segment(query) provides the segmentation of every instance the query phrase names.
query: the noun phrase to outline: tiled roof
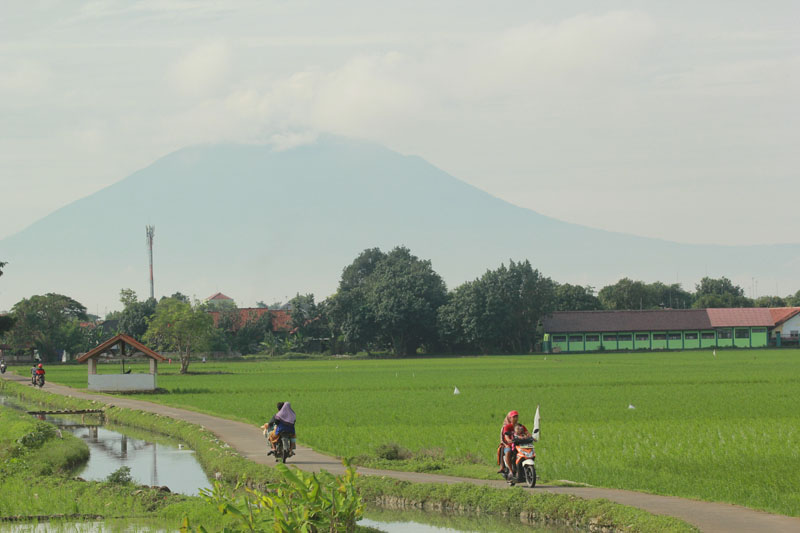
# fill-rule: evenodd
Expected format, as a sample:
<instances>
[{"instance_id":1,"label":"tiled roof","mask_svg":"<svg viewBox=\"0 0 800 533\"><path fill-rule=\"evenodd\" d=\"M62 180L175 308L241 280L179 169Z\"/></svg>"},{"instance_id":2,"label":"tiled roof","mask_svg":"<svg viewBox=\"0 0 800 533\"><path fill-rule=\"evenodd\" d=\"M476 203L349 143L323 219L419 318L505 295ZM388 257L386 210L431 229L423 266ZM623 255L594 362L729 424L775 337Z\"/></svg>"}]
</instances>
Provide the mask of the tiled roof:
<instances>
[{"instance_id":1,"label":"tiled roof","mask_svg":"<svg viewBox=\"0 0 800 533\"><path fill-rule=\"evenodd\" d=\"M711 308L706 310L710 319L712 327L760 326L766 326L771 327L775 325L770 309L766 308Z\"/></svg>"},{"instance_id":2,"label":"tiled roof","mask_svg":"<svg viewBox=\"0 0 800 533\"><path fill-rule=\"evenodd\" d=\"M786 321L794 316L800 312L800 307L783 307L781 308L770 308L770 312L773 320L776 326Z\"/></svg>"},{"instance_id":3,"label":"tiled roof","mask_svg":"<svg viewBox=\"0 0 800 533\"><path fill-rule=\"evenodd\" d=\"M219 300L234 300L220 292L218 292L211 296L206 299L206 301Z\"/></svg>"},{"instance_id":4,"label":"tiled roof","mask_svg":"<svg viewBox=\"0 0 800 533\"><path fill-rule=\"evenodd\" d=\"M589 332L641 331L662 330L708 329L712 327L707 314L705 310L691 309L687 310L651 310L629 311L579 311L555 312L550 316L543 319L544 330L550 333Z\"/></svg>"},{"instance_id":5,"label":"tiled roof","mask_svg":"<svg viewBox=\"0 0 800 533\"><path fill-rule=\"evenodd\" d=\"M292 326L290 313L285 310L272 310L265 308L239 308L239 325L244 324L248 321L257 319L266 313L270 313L272 318L272 331L290 331ZM217 327L221 313L220 311L208 311L214 321L214 326Z\"/></svg>"}]
</instances>

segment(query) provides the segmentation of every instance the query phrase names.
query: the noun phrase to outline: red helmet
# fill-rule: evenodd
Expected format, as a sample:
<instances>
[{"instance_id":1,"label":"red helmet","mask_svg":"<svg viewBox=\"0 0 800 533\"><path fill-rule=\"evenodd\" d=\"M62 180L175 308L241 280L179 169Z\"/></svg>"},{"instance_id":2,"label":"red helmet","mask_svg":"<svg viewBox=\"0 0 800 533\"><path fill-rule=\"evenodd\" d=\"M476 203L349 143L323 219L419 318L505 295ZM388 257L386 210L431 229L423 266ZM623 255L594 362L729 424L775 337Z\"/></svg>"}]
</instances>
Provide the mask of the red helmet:
<instances>
[{"instance_id":1,"label":"red helmet","mask_svg":"<svg viewBox=\"0 0 800 533\"><path fill-rule=\"evenodd\" d=\"M38 368L42 368L43 365L40 363L38 364Z\"/></svg>"}]
</instances>

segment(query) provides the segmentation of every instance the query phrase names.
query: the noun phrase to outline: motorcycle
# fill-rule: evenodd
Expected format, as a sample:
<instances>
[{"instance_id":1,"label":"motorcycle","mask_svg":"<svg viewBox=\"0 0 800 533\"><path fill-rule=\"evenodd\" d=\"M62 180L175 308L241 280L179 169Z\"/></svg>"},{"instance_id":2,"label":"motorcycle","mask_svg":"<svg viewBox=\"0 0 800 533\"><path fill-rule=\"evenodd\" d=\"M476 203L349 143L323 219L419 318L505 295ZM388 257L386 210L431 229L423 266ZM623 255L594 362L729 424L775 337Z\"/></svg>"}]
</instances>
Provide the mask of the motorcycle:
<instances>
[{"instance_id":1,"label":"motorcycle","mask_svg":"<svg viewBox=\"0 0 800 533\"><path fill-rule=\"evenodd\" d=\"M4 374L6 370L7 366L6 366L5 362L0 362L0 374Z\"/></svg>"},{"instance_id":2,"label":"motorcycle","mask_svg":"<svg viewBox=\"0 0 800 533\"><path fill-rule=\"evenodd\" d=\"M535 465L535 458L536 456L532 437L522 439L515 439L515 452L512 453L511 460L514 465L514 471L505 474L506 479L512 486L518 483L524 483L531 488L535 487L537 477Z\"/></svg>"},{"instance_id":3,"label":"motorcycle","mask_svg":"<svg viewBox=\"0 0 800 533\"><path fill-rule=\"evenodd\" d=\"M34 386L39 386L37 387L41 388L44 386L45 382L45 378L44 374L37 374L34 378Z\"/></svg>"},{"instance_id":4,"label":"motorcycle","mask_svg":"<svg viewBox=\"0 0 800 533\"><path fill-rule=\"evenodd\" d=\"M278 440L275 445L275 449L274 453L276 462L281 461L286 464L287 459L292 455L291 446L291 437L287 434L284 433L280 435Z\"/></svg>"}]
</instances>

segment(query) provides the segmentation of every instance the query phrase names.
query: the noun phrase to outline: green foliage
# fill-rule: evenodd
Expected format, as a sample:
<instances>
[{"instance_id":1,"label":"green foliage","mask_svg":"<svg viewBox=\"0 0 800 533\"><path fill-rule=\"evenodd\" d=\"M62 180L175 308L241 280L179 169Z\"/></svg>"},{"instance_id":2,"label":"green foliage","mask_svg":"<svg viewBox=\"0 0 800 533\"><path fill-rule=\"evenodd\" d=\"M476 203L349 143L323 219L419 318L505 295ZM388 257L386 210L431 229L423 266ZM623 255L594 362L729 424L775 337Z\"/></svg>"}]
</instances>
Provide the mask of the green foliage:
<instances>
[{"instance_id":1,"label":"green foliage","mask_svg":"<svg viewBox=\"0 0 800 533\"><path fill-rule=\"evenodd\" d=\"M45 295L37 295L22 300L13 306L11 313L14 320L13 328L7 335L7 342L18 350L36 348L45 361L57 360L61 350L72 352L82 343L82 335L77 322L87 318L86 309L82 304L64 295L49 293Z\"/></svg>"},{"instance_id":2,"label":"green foliage","mask_svg":"<svg viewBox=\"0 0 800 533\"><path fill-rule=\"evenodd\" d=\"M745 307L752 307L752 300L744 296L744 290L739 286L734 284L728 278L724 277L716 279L705 277L696 286L695 301L693 307L698 308L722 308Z\"/></svg>"},{"instance_id":3,"label":"green foliage","mask_svg":"<svg viewBox=\"0 0 800 533\"><path fill-rule=\"evenodd\" d=\"M481 278L464 284L451 293L447 303L439 310L438 318L442 341L451 351L459 353L527 353L533 350L537 339L536 333L540 318L554 310L555 296L555 283L535 270L528 261L518 262L510 261L508 267L502 265L496 270L486 272Z\"/></svg>"},{"instance_id":4,"label":"green foliage","mask_svg":"<svg viewBox=\"0 0 800 533\"><path fill-rule=\"evenodd\" d=\"M181 362L180 374L185 374L188 369L192 350L203 346L203 343L207 342L213 327L213 319L202 306L195 306L174 298L163 298L157 305L155 314L149 322L148 329L144 336L143 341L154 343L164 348L177 350L180 354Z\"/></svg>"},{"instance_id":5,"label":"green foliage","mask_svg":"<svg viewBox=\"0 0 800 533\"><path fill-rule=\"evenodd\" d=\"M444 303L446 296L446 287L440 276L433 270L430 261L420 260L404 247L397 247L385 254L376 248L366 250L350 265L344 269L338 291L331 303L331 315L335 328L342 333L342 340L353 350L364 347L377 348L390 346L396 355L412 355L422 345L435 343L437 339L436 320L439 307Z\"/></svg>"},{"instance_id":6,"label":"green foliage","mask_svg":"<svg viewBox=\"0 0 800 533\"><path fill-rule=\"evenodd\" d=\"M281 463L275 467L280 475L280 481L268 485L266 493L237 484L232 492L216 481L213 490L202 490L205 499L224 515L231 515L236 521L236 526L225 528L225 532L295 531L311 533L322 532L351 532L356 530L356 522L363 514L364 505L356 488L357 473L345 460L346 472L341 476L335 476L325 471L317 473L307 473L297 469L290 469ZM181 532L187 533L191 531L206 532L205 527L191 528L189 517L185 517Z\"/></svg>"},{"instance_id":7,"label":"green foliage","mask_svg":"<svg viewBox=\"0 0 800 533\"><path fill-rule=\"evenodd\" d=\"M131 473L130 467L122 466L107 476L106 481L107 483L119 485L127 485L132 483L133 479Z\"/></svg>"},{"instance_id":8,"label":"green foliage","mask_svg":"<svg viewBox=\"0 0 800 533\"><path fill-rule=\"evenodd\" d=\"M133 300L128 302L119 317L118 331L137 339L143 339L148 327L149 322L156 312L157 303L154 298L149 298L144 301Z\"/></svg>"},{"instance_id":9,"label":"green foliage","mask_svg":"<svg viewBox=\"0 0 800 533\"><path fill-rule=\"evenodd\" d=\"M392 461L407 459L411 456L411 453L406 449L396 443L386 443L377 447L375 451L376 456L381 459Z\"/></svg>"},{"instance_id":10,"label":"green foliage","mask_svg":"<svg viewBox=\"0 0 800 533\"><path fill-rule=\"evenodd\" d=\"M555 289L555 294L554 311L577 311L598 310L602 309L602 305L599 299L594 293L594 288L590 286L582 286L567 284L558 284Z\"/></svg>"}]
</instances>

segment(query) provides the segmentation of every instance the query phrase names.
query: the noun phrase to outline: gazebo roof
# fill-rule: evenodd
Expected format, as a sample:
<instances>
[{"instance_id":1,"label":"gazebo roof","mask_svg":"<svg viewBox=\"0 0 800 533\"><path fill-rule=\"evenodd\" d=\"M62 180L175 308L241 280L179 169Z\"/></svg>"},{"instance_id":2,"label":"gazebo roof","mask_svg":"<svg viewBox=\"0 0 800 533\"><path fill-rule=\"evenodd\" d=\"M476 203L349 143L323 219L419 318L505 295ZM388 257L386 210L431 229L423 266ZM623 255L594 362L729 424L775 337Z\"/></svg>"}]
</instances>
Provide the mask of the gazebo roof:
<instances>
[{"instance_id":1,"label":"gazebo roof","mask_svg":"<svg viewBox=\"0 0 800 533\"><path fill-rule=\"evenodd\" d=\"M158 361L165 361L166 358L145 346L130 336L123 334L118 334L77 358L76 362L84 362L105 352L115 345L119 343L127 344L149 357Z\"/></svg>"}]
</instances>

